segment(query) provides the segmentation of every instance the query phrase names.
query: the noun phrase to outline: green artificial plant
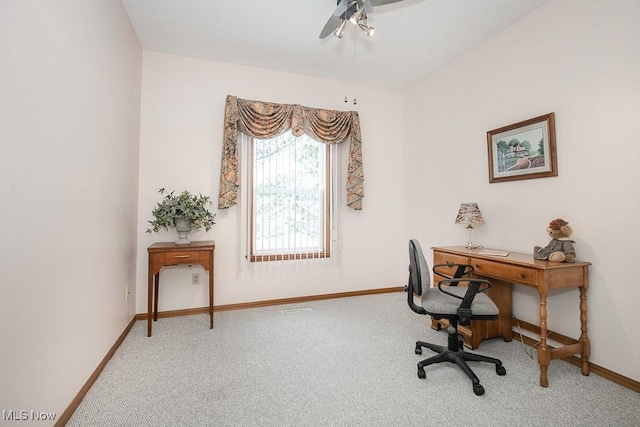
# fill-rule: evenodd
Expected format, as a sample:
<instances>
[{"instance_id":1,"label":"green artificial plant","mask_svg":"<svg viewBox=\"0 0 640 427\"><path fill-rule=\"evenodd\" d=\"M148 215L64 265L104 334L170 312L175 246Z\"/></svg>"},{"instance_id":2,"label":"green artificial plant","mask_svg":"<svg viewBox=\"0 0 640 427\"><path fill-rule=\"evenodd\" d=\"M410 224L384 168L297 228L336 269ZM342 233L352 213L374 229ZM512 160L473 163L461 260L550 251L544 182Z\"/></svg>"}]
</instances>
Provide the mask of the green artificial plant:
<instances>
[{"instance_id":1,"label":"green artificial plant","mask_svg":"<svg viewBox=\"0 0 640 427\"><path fill-rule=\"evenodd\" d=\"M215 214L211 213L207 207L212 204L210 197L199 194L197 196L185 191L177 195L174 191L168 192L163 187L158 192L164 196L152 211L153 221L148 221L151 227L146 230L147 233L156 232L163 228L175 227L175 220L178 218L185 218L190 221L193 230L199 229L204 227L206 231L210 230L214 224Z\"/></svg>"}]
</instances>

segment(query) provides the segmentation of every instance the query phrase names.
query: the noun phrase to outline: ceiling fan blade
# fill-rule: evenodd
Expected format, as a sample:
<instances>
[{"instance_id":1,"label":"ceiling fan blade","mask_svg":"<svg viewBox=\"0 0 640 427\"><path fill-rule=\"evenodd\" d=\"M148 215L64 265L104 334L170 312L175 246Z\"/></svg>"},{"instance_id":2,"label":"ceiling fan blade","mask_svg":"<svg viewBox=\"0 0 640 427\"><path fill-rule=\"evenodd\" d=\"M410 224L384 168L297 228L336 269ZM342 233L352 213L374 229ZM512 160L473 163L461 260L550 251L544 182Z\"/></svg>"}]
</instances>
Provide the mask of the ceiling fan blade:
<instances>
[{"instance_id":1,"label":"ceiling fan blade","mask_svg":"<svg viewBox=\"0 0 640 427\"><path fill-rule=\"evenodd\" d=\"M324 27L320 34L319 38L322 39L326 38L329 35L339 27L342 22L342 19L338 16L332 15L327 22Z\"/></svg>"},{"instance_id":2,"label":"ceiling fan blade","mask_svg":"<svg viewBox=\"0 0 640 427\"><path fill-rule=\"evenodd\" d=\"M348 6L349 0L341 0L337 5L337 6L334 12L334 16L339 16L341 15L347 10Z\"/></svg>"},{"instance_id":3,"label":"ceiling fan blade","mask_svg":"<svg viewBox=\"0 0 640 427\"><path fill-rule=\"evenodd\" d=\"M401 1L403 0L369 0L372 6L380 6L397 2Z\"/></svg>"},{"instance_id":4,"label":"ceiling fan blade","mask_svg":"<svg viewBox=\"0 0 640 427\"><path fill-rule=\"evenodd\" d=\"M358 5L361 5L364 9L367 14L374 12L373 6L369 0L361 0L351 3L351 5L349 0L341 0L338 4L336 9L334 12L334 16L340 16L348 10L351 6L352 12L358 10ZM399 0L393 0L396 1L401 1Z\"/></svg>"}]
</instances>

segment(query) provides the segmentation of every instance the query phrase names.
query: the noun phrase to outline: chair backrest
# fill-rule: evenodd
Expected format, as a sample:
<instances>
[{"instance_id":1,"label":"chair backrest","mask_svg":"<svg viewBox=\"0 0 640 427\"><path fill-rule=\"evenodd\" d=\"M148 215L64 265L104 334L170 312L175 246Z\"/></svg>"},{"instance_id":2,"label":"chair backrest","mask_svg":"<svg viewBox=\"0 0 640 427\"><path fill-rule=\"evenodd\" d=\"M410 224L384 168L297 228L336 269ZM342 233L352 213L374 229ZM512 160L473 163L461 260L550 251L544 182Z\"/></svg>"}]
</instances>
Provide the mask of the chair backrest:
<instances>
[{"instance_id":1,"label":"chair backrest","mask_svg":"<svg viewBox=\"0 0 640 427\"><path fill-rule=\"evenodd\" d=\"M411 239L409 242L409 258L410 262L409 267L409 276L407 288L408 300L408 304L413 311L420 314L426 314L426 312L422 306L415 304L414 300L414 296L422 296L423 291L426 291L430 286L430 273L428 264L425 258L419 243L417 239Z\"/></svg>"}]
</instances>

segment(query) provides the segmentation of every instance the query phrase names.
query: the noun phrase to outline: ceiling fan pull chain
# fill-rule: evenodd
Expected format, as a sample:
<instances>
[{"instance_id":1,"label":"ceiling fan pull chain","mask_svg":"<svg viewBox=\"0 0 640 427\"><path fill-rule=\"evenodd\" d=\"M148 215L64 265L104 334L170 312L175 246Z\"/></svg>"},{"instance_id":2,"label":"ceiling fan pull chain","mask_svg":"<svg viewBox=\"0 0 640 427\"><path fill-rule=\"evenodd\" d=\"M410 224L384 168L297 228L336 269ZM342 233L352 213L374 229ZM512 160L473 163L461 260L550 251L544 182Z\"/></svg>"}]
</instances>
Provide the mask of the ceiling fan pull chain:
<instances>
[{"instance_id":1,"label":"ceiling fan pull chain","mask_svg":"<svg viewBox=\"0 0 640 427\"><path fill-rule=\"evenodd\" d=\"M348 59L348 49L344 48L344 55L346 60L343 61L344 65L344 103L348 102L347 92L348 94L348 76L349 72Z\"/></svg>"},{"instance_id":2,"label":"ceiling fan pull chain","mask_svg":"<svg viewBox=\"0 0 640 427\"><path fill-rule=\"evenodd\" d=\"M353 34L353 77L353 94L354 92L353 104L356 105L357 103L356 97L357 91L356 87L357 71L356 50L356 32L354 29Z\"/></svg>"}]
</instances>

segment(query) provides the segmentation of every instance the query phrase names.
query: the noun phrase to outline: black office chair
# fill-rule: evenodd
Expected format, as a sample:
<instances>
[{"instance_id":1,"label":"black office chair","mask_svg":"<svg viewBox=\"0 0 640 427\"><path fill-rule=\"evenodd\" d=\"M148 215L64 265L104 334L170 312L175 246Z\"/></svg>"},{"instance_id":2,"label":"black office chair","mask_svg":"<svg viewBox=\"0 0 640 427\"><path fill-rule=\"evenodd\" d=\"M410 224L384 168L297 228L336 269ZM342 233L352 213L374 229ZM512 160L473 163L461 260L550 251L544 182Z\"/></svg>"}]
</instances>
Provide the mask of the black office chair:
<instances>
[{"instance_id":1,"label":"black office chair","mask_svg":"<svg viewBox=\"0 0 640 427\"><path fill-rule=\"evenodd\" d=\"M493 358L464 351L463 340L457 332L457 325L469 325L472 319L498 319L499 309L485 293L491 286L488 281L471 277L473 266L461 264L444 264L434 266L434 274L447 278L438 283L437 287L431 287L429 268L418 241L414 239L409 241L410 271L407 289L409 307L418 314L429 315L436 319L448 319L448 347L416 341L415 354L422 354L422 346L439 353L418 363L418 377L424 379L426 375L424 367L433 364L447 361L458 365L472 381L473 390L476 395L482 395L485 391L478 378L468 365L466 361L481 361L495 364L497 375L504 376L507 372L499 359ZM421 297L421 306L415 305L414 295ZM443 270L452 271L455 267L454 275L448 274Z\"/></svg>"}]
</instances>

